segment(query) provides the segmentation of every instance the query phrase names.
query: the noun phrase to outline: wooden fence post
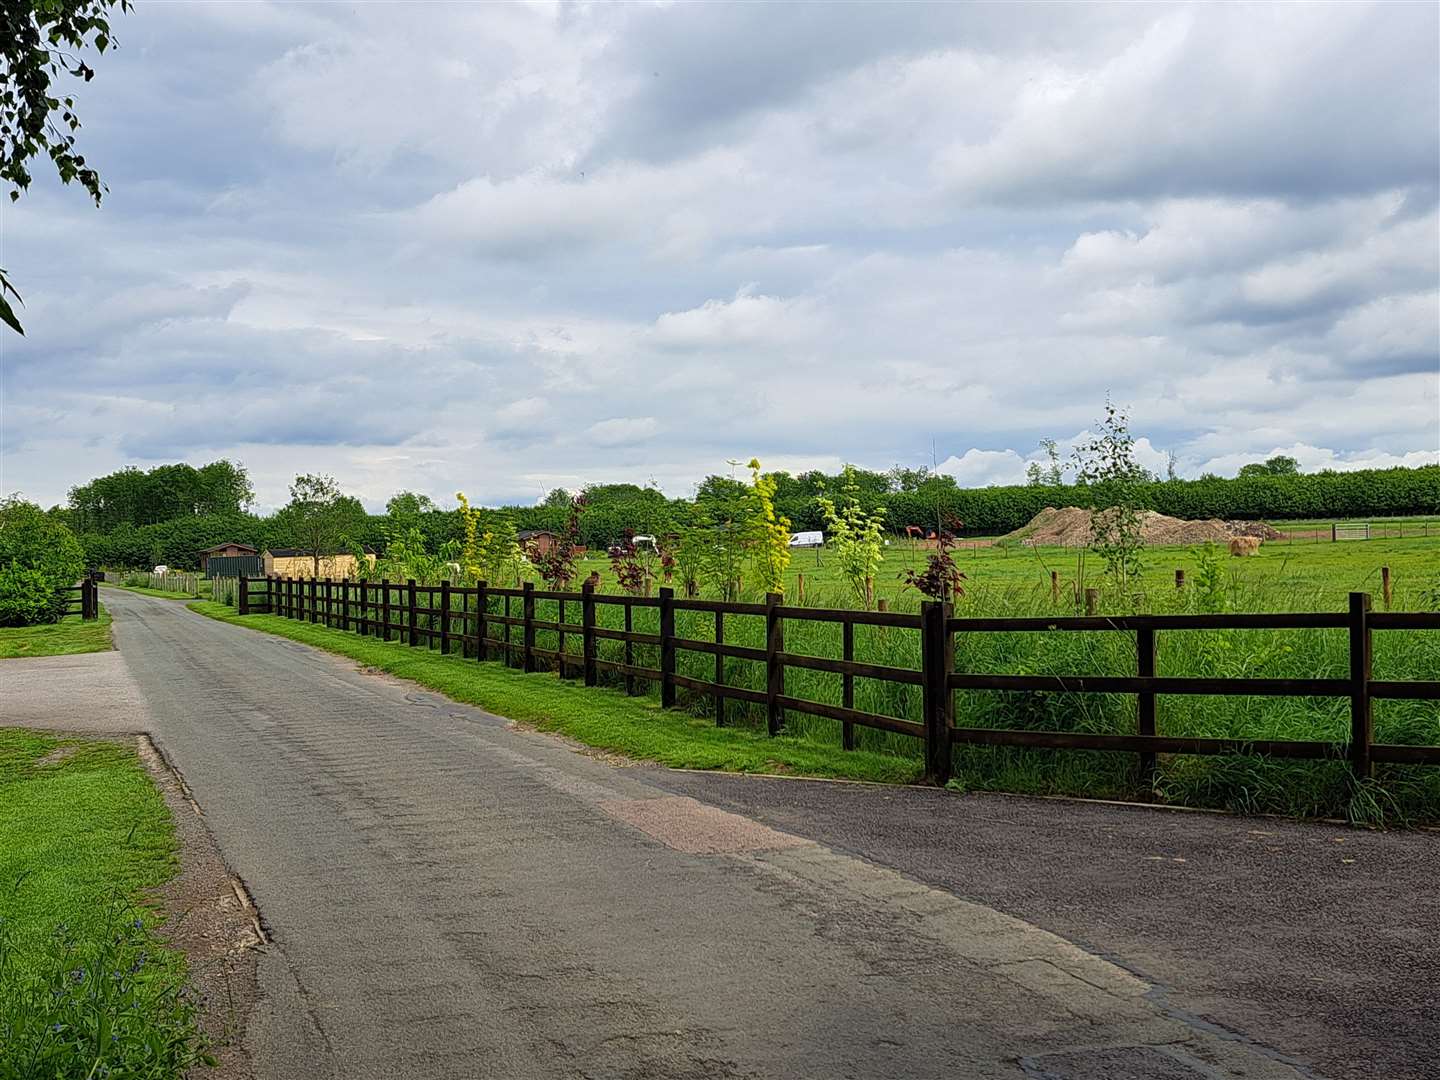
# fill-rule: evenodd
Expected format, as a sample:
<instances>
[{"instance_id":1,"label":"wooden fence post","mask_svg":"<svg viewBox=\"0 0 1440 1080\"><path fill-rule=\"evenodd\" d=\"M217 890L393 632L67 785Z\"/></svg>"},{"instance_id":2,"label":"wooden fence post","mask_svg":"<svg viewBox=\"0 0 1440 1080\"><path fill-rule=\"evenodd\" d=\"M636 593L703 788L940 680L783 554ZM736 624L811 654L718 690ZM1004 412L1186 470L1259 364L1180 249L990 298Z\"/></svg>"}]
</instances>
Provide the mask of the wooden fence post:
<instances>
[{"instance_id":1,"label":"wooden fence post","mask_svg":"<svg viewBox=\"0 0 1440 1080\"><path fill-rule=\"evenodd\" d=\"M1185 570L1178 568L1175 571L1174 579L1176 589L1183 589L1185 585Z\"/></svg>"},{"instance_id":2,"label":"wooden fence post","mask_svg":"<svg viewBox=\"0 0 1440 1080\"><path fill-rule=\"evenodd\" d=\"M718 688L723 687L725 679L725 658L718 650L714 657L714 681L717 687L714 697L715 720L717 727L724 726L726 718L726 697ZM714 639L717 646L724 645L724 612L718 609L714 613Z\"/></svg>"},{"instance_id":3,"label":"wooden fence post","mask_svg":"<svg viewBox=\"0 0 1440 1080\"><path fill-rule=\"evenodd\" d=\"M1390 610L1392 602L1392 590L1390 566L1381 566L1382 593L1383 605L1386 611Z\"/></svg>"},{"instance_id":4,"label":"wooden fence post","mask_svg":"<svg viewBox=\"0 0 1440 1080\"><path fill-rule=\"evenodd\" d=\"M417 604L417 584L414 578L407 580L407 609L408 645L412 647L419 647L419 634Z\"/></svg>"},{"instance_id":5,"label":"wooden fence post","mask_svg":"<svg viewBox=\"0 0 1440 1080\"><path fill-rule=\"evenodd\" d=\"M324 582L324 605L322 618L322 622L327 628L331 626L332 622L333 608L333 581L328 575Z\"/></svg>"},{"instance_id":6,"label":"wooden fence post","mask_svg":"<svg viewBox=\"0 0 1440 1080\"><path fill-rule=\"evenodd\" d=\"M634 663L633 645L628 635L633 632L633 604L626 602L624 606L624 629L627 636L624 643L624 663L628 670ZM627 670L624 676L625 693L632 696L636 693L635 677Z\"/></svg>"},{"instance_id":7,"label":"wooden fence post","mask_svg":"<svg viewBox=\"0 0 1440 1080\"><path fill-rule=\"evenodd\" d=\"M441 582L440 618L441 622L440 637L440 651L442 655L448 655L450 650L450 615L451 599L450 584L447 579Z\"/></svg>"},{"instance_id":8,"label":"wooden fence post","mask_svg":"<svg viewBox=\"0 0 1440 1080\"><path fill-rule=\"evenodd\" d=\"M784 651L784 632L783 621L777 610L784 597L777 593L767 593L766 602L767 726L768 734L775 737L783 727L784 711L779 699L784 694L784 670L778 655Z\"/></svg>"},{"instance_id":9,"label":"wooden fence post","mask_svg":"<svg viewBox=\"0 0 1440 1080\"><path fill-rule=\"evenodd\" d=\"M951 771L950 730L953 712L953 694L948 685L948 677L953 666L953 636L946 625L953 609L948 602L924 601L921 608L921 648L925 739L926 779L940 787L949 782Z\"/></svg>"},{"instance_id":10,"label":"wooden fence post","mask_svg":"<svg viewBox=\"0 0 1440 1080\"><path fill-rule=\"evenodd\" d=\"M842 624L842 659L848 663L854 660L854 623L847 619ZM848 669L842 676L842 706L847 709L854 709L854 676ZM849 751L854 749L854 723L847 720L842 722L842 749Z\"/></svg>"},{"instance_id":11,"label":"wooden fence post","mask_svg":"<svg viewBox=\"0 0 1440 1080\"><path fill-rule=\"evenodd\" d=\"M368 636L370 632L370 626L368 602L368 581L362 577L357 583L357 600L359 612L357 631L361 636Z\"/></svg>"},{"instance_id":12,"label":"wooden fence post","mask_svg":"<svg viewBox=\"0 0 1440 1080\"><path fill-rule=\"evenodd\" d=\"M341 597L341 605L340 628L344 631L349 632L353 626L350 611L350 579L346 577L341 579L340 585Z\"/></svg>"},{"instance_id":13,"label":"wooden fence post","mask_svg":"<svg viewBox=\"0 0 1440 1080\"><path fill-rule=\"evenodd\" d=\"M523 628L522 651L523 671L527 673L536 671L535 659L533 651L535 642L535 628L533 624L535 612L534 587L533 582L524 582L523 587L522 610Z\"/></svg>"},{"instance_id":14,"label":"wooden fence post","mask_svg":"<svg viewBox=\"0 0 1440 1080\"><path fill-rule=\"evenodd\" d=\"M594 633L596 622L596 607L594 599L594 583L587 580L582 586L582 625L583 629L582 640L584 684L589 688L598 685L598 671L596 651L596 639Z\"/></svg>"},{"instance_id":15,"label":"wooden fence post","mask_svg":"<svg viewBox=\"0 0 1440 1080\"><path fill-rule=\"evenodd\" d=\"M319 622L319 583L317 578L312 577L309 581L309 608L310 622L313 624Z\"/></svg>"},{"instance_id":16,"label":"wooden fence post","mask_svg":"<svg viewBox=\"0 0 1440 1080\"><path fill-rule=\"evenodd\" d=\"M381 584L381 620L380 635L382 640L388 642L390 629L391 618L390 595L391 591L389 578L383 578Z\"/></svg>"},{"instance_id":17,"label":"wooden fence post","mask_svg":"<svg viewBox=\"0 0 1440 1080\"><path fill-rule=\"evenodd\" d=\"M674 589L663 585L659 590L659 621L660 639L661 703L663 708L671 708L675 706L676 692L673 677L675 672L676 656L674 607L673 609Z\"/></svg>"},{"instance_id":18,"label":"wooden fence post","mask_svg":"<svg viewBox=\"0 0 1440 1080\"><path fill-rule=\"evenodd\" d=\"M1371 749L1373 722L1370 683L1372 675L1372 643L1369 619L1372 603L1369 593L1351 593L1349 599L1349 638L1352 726L1349 754L1354 773L1359 779L1372 776Z\"/></svg>"},{"instance_id":19,"label":"wooden fence post","mask_svg":"<svg viewBox=\"0 0 1440 1080\"><path fill-rule=\"evenodd\" d=\"M1087 587L1084 591L1085 615L1092 616L1096 614L1098 610L1099 592L1098 588Z\"/></svg>"},{"instance_id":20,"label":"wooden fence post","mask_svg":"<svg viewBox=\"0 0 1440 1080\"><path fill-rule=\"evenodd\" d=\"M246 575L241 574L238 579L237 600L237 612L241 615L249 615L249 597L248 592L249 580Z\"/></svg>"},{"instance_id":21,"label":"wooden fence post","mask_svg":"<svg viewBox=\"0 0 1440 1080\"><path fill-rule=\"evenodd\" d=\"M1057 570L1050 570L1051 596L1052 604L1058 604L1060 597L1060 589L1059 574Z\"/></svg>"},{"instance_id":22,"label":"wooden fence post","mask_svg":"<svg viewBox=\"0 0 1440 1080\"><path fill-rule=\"evenodd\" d=\"M486 639L488 633L487 620L488 608L487 581L482 580L477 583L476 612L477 659L481 661L488 659L488 651Z\"/></svg>"},{"instance_id":23,"label":"wooden fence post","mask_svg":"<svg viewBox=\"0 0 1440 1080\"><path fill-rule=\"evenodd\" d=\"M1141 627L1136 629L1137 653L1137 674L1141 677L1154 677L1156 673L1156 635L1153 627ZM1156 732L1156 693L1141 691L1137 697L1137 729L1140 736L1154 736ZM1158 761L1157 756L1153 751L1141 751L1139 756L1141 780L1147 791L1153 790Z\"/></svg>"},{"instance_id":24,"label":"wooden fence post","mask_svg":"<svg viewBox=\"0 0 1440 1080\"><path fill-rule=\"evenodd\" d=\"M512 607L511 596L507 593L503 598L504 631L503 662L507 667L512 665L514 653L511 641L512 635L512 626L509 620L512 618Z\"/></svg>"}]
</instances>

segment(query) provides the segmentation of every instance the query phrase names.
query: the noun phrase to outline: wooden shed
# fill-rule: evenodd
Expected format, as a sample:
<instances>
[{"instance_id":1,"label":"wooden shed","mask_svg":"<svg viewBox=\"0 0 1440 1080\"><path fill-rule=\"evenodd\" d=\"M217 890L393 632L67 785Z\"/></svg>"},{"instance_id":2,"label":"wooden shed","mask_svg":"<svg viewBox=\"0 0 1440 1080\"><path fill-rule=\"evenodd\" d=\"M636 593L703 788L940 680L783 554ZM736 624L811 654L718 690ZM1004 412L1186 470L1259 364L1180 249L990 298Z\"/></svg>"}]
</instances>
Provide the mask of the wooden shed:
<instances>
[{"instance_id":1,"label":"wooden shed","mask_svg":"<svg viewBox=\"0 0 1440 1080\"><path fill-rule=\"evenodd\" d=\"M198 554L199 567L202 575L208 575L208 562L211 557L222 557L255 556L259 555L259 549L249 545L233 542L227 542L201 550Z\"/></svg>"},{"instance_id":2,"label":"wooden shed","mask_svg":"<svg viewBox=\"0 0 1440 1080\"><path fill-rule=\"evenodd\" d=\"M557 544L557 536L552 530L521 530L517 532L517 540L528 555L545 557Z\"/></svg>"}]
</instances>

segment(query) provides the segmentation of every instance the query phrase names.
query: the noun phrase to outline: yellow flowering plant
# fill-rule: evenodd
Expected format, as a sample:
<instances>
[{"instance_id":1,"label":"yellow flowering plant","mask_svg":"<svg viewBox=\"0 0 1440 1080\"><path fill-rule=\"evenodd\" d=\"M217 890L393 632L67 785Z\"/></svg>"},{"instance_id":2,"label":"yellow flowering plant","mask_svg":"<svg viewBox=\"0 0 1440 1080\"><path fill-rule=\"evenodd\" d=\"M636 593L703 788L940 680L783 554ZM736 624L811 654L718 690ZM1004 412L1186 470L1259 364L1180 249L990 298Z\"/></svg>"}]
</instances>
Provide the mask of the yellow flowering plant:
<instances>
[{"instance_id":1,"label":"yellow flowering plant","mask_svg":"<svg viewBox=\"0 0 1440 1080\"><path fill-rule=\"evenodd\" d=\"M783 594L785 589L784 575L790 561L791 524L788 518L777 514L773 500L777 487L776 479L763 475L759 459L752 458L748 464L752 474L752 514L748 529L755 580L764 592Z\"/></svg>"}]
</instances>

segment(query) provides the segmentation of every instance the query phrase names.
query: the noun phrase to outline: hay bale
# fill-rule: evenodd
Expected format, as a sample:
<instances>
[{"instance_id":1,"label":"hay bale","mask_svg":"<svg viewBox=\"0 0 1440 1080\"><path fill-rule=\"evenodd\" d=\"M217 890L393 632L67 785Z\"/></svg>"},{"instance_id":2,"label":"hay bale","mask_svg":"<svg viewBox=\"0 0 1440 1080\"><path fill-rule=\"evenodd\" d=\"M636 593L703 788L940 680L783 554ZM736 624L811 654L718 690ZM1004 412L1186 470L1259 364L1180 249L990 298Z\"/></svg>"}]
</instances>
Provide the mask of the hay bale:
<instances>
[{"instance_id":1,"label":"hay bale","mask_svg":"<svg viewBox=\"0 0 1440 1080\"><path fill-rule=\"evenodd\" d=\"M1247 557L1257 552L1261 545L1261 538L1252 536L1239 536L1231 539L1229 543L1229 552L1232 556L1241 557Z\"/></svg>"}]
</instances>

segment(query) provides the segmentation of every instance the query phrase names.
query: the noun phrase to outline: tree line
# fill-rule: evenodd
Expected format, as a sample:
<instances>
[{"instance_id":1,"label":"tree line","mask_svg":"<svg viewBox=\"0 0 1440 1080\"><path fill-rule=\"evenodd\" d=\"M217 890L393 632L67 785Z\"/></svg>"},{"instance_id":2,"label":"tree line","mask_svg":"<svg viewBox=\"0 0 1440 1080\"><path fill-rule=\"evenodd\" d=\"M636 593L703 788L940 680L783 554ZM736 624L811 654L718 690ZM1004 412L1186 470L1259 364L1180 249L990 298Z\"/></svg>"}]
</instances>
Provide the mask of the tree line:
<instances>
[{"instance_id":1,"label":"tree line","mask_svg":"<svg viewBox=\"0 0 1440 1080\"><path fill-rule=\"evenodd\" d=\"M167 465L147 471L125 469L73 488L68 505L50 512L76 531L90 565L129 566L155 565L195 566L200 550L229 540L264 548L314 546L306 506L316 500L303 491L273 515L261 516L247 510L253 498L244 466L222 461L201 466ZM885 472L853 468L844 475L772 472L774 508L796 531L826 529L823 499L847 486L865 512L883 511L888 530L945 528L967 536L1000 535L1020 528L1046 506L1089 505L1092 494L1084 482L961 488L952 477L923 468L896 468ZM1164 479L1143 476L1131 488L1136 506L1181 518L1265 519L1382 517L1440 512L1440 466L1302 474L1280 465L1234 478ZM577 541L592 550L605 550L631 533L659 535L685 528L698 515L737 499L750 486L736 476L712 475L698 485L692 498L671 498L656 489L632 484L589 485ZM359 500L336 489L324 494L332 533L352 543L384 549L400 516L433 547L464 540L464 516L412 491L396 493L384 514L368 514ZM517 530L563 530L569 516L572 493L558 488L539 504L479 511L483 515L503 514Z\"/></svg>"}]
</instances>

